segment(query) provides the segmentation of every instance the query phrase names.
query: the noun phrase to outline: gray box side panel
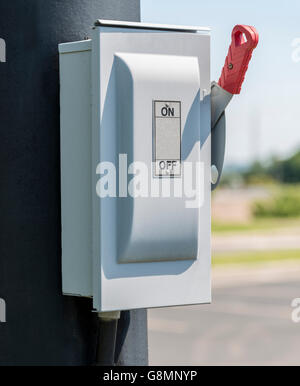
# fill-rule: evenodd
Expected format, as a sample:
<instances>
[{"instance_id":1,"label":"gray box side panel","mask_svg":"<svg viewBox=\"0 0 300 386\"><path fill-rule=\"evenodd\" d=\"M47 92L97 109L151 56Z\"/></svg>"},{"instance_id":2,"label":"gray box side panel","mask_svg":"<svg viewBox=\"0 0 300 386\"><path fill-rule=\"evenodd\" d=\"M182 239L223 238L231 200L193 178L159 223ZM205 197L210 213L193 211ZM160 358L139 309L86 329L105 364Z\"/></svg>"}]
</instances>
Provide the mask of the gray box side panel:
<instances>
[{"instance_id":1,"label":"gray box side panel","mask_svg":"<svg viewBox=\"0 0 300 386\"><path fill-rule=\"evenodd\" d=\"M91 170L91 51L60 54L60 93L61 115L61 190L62 212L62 272L63 294L92 297L92 243Z\"/></svg>"}]
</instances>

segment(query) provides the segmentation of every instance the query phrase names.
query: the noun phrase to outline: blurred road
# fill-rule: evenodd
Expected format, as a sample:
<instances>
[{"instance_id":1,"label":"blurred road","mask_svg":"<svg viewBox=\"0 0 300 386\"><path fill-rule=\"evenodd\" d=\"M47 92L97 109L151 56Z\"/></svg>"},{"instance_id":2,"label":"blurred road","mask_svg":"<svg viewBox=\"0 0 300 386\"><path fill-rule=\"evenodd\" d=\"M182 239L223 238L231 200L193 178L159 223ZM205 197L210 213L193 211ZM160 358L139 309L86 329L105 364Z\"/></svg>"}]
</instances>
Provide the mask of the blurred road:
<instances>
[{"instance_id":1,"label":"blurred road","mask_svg":"<svg viewBox=\"0 0 300 386\"><path fill-rule=\"evenodd\" d=\"M300 249L300 238L299 236L300 232L299 228L296 228L293 233L285 234L280 229L281 233L275 231L271 234L248 234L236 236L237 235L215 235L212 237L213 245L213 249L214 253L224 253L244 251L254 251L277 250L283 250L283 251Z\"/></svg>"},{"instance_id":2,"label":"blurred road","mask_svg":"<svg viewBox=\"0 0 300 386\"><path fill-rule=\"evenodd\" d=\"M218 268L213 271L213 305L175 308L149 310L149 353L151 365L300 365L300 324L293 323L291 316L293 309L291 305L292 300L300 297L300 264L286 262L257 267L243 266L239 268Z\"/></svg>"}]
</instances>

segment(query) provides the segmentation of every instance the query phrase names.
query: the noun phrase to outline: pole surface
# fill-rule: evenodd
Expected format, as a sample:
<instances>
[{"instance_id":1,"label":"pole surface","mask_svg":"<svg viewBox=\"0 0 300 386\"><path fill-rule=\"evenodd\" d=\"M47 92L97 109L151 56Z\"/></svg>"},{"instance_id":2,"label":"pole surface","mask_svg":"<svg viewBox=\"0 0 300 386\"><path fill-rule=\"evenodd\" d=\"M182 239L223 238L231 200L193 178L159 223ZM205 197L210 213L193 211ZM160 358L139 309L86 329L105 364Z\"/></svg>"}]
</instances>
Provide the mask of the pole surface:
<instances>
[{"instance_id":1,"label":"pole surface","mask_svg":"<svg viewBox=\"0 0 300 386\"><path fill-rule=\"evenodd\" d=\"M140 0L16 0L12 1L0 0L0 37L6 41L6 63L0 63L0 274L0 297L6 301L6 323L0 323L0 365L90 365L95 357L98 316L91 312L92 304L89 299L66 297L61 294L60 162L59 127L59 84L57 43L80 40L90 36L90 29L97 18L140 21ZM121 354L122 364L146 364L146 331L142 331L143 339L127 336ZM146 323L145 312L141 311L133 314L129 331L140 331L139 326ZM139 347L144 353L143 359L136 363L129 363L133 357L130 352L132 346Z\"/></svg>"}]
</instances>

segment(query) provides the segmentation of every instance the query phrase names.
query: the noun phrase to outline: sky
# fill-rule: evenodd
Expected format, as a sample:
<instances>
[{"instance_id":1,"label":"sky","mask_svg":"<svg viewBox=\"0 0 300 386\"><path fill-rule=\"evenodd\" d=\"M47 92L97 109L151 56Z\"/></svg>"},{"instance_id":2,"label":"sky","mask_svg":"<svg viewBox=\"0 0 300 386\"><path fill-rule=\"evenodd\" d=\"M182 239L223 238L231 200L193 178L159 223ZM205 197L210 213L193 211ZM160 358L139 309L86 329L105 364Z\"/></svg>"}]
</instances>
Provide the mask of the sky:
<instances>
[{"instance_id":1,"label":"sky","mask_svg":"<svg viewBox=\"0 0 300 386\"><path fill-rule=\"evenodd\" d=\"M226 165L243 166L258 159L263 162L274 156L284 158L291 155L300 148L300 0L273 1L267 0L252 0L248 2L233 0L141 0L142 21L157 23L202 26L211 27L211 60L212 80L218 81L231 40L231 31L236 24L254 25L260 34L260 41L251 61L242 90L241 94L234 98L227 110L227 134Z\"/></svg>"}]
</instances>

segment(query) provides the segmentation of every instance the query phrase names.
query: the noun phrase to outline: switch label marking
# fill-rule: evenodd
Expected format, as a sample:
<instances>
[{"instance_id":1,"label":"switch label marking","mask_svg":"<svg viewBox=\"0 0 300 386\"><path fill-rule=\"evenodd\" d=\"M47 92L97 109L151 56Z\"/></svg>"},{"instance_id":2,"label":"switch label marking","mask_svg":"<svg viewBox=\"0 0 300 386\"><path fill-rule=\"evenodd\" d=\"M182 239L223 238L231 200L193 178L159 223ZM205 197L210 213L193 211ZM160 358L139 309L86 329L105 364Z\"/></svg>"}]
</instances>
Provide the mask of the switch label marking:
<instances>
[{"instance_id":1,"label":"switch label marking","mask_svg":"<svg viewBox=\"0 0 300 386\"><path fill-rule=\"evenodd\" d=\"M154 173L155 177L181 177L181 101L153 101L153 151Z\"/></svg>"}]
</instances>

